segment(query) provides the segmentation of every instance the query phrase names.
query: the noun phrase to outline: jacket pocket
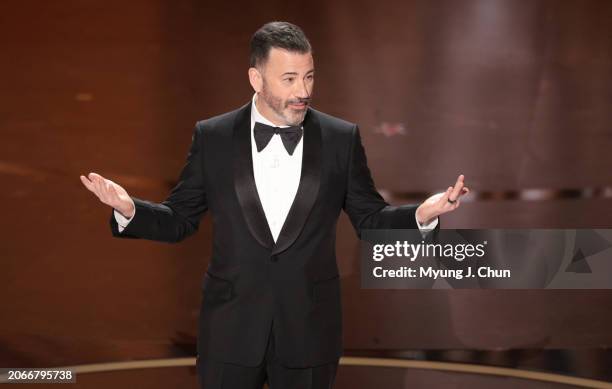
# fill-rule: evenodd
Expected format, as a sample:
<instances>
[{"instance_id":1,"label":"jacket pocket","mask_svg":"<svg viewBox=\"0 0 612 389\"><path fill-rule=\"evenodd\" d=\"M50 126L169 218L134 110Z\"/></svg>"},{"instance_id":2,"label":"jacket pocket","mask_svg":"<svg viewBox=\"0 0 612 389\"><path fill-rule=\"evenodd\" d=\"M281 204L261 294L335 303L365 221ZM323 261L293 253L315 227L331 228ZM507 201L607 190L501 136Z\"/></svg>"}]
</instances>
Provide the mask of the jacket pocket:
<instances>
[{"instance_id":1,"label":"jacket pocket","mask_svg":"<svg viewBox=\"0 0 612 389\"><path fill-rule=\"evenodd\" d=\"M204 276L203 284L202 288L204 295L204 299L218 301L226 301L231 299L232 295L232 282L218 277L211 274L207 271Z\"/></svg>"},{"instance_id":2,"label":"jacket pocket","mask_svg":"<svg viewBox=\"0 0 612 389\"><path fill-rule=\"evenodd\" d=\"M313 289L313 302L320 302L334 299L339 298L340 292L340 279L338 274L334 277L329 279L315 282Z\"/></svg>"}]
</instances>

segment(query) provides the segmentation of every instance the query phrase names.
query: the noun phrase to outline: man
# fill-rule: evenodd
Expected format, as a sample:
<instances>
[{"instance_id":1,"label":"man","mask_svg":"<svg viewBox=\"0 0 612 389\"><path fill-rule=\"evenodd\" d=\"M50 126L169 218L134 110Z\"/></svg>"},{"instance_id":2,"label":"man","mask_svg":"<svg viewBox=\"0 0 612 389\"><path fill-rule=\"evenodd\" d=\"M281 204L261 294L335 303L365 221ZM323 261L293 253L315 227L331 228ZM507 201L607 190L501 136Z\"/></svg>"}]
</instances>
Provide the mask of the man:
<instances>
[{"instance_id":1,"label":"man","mask_svg":"<svg viewBox=\"0 0 612 389\"><path fill-rule=\"evenodd\" d=\"M371 178L357 126L310 108L314 81L314 68L311 46L301 29L291 23L273 22L265 25L254 34L251 45L249 80L255 92L252 101L237 110L196 123L189 153L178 183L163 203L154 203L132 197L119 185L94 173L81 177L83 184L114 210L110 220L113 236L177 242L196 232L204 211L210 211L214 233L212 258L204 276L203 297L199 323L197 367L201 385L207 389L217 388L258 389L267 381L271 389L328 388L332 386L342 351L340 285L335 255L335 229L340 210L346 211L358 235L362 229L385 228L420 228L424 233L438 226L437 216L459 207L459 197L467 192L461 175L454 186L419 205L390 206L379 195Z\"/></svg>"}]
</instances>

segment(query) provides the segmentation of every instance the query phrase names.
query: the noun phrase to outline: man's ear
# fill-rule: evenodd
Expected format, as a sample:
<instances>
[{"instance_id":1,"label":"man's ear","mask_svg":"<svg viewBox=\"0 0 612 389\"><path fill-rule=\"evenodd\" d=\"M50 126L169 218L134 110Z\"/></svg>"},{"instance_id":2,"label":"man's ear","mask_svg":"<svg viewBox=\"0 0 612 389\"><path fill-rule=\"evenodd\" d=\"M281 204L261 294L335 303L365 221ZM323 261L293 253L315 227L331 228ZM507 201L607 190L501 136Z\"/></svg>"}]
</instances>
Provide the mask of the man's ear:
<instances>
[{"instance_id":1,"label":"man's ear","mask_svg":"<svg viewBox=\"0 0 612 389\"><path fill-rule=\"evenodd\" d=\"M261 91L263 84L263 79L261 74L258 69L254 68L256 67L252 67L248 69L249 80L251 85L255 92L259 93Z\"/></svg>"}]
</instances>

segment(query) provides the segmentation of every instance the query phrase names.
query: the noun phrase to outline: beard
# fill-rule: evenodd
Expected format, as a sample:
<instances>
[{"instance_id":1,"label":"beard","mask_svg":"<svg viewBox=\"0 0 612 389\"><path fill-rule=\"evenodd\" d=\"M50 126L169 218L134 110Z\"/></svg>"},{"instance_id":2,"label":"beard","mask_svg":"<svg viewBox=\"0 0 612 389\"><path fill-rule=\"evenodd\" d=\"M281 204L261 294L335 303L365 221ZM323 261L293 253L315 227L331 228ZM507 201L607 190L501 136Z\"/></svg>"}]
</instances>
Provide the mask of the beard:
<instances>
[{"instance_id":1,"label":"beard","mask_svg":"<svg viewBox=\"0 0 612 389\"><path fill-rule=\"evenodd\" d=\"M294 99L284 100L272 94L268 89L264 81L260 95L265 103L278 117L284 121L286 125L293 126L299 125L304 119L308 106L310 102L310 98L306 99ZM301 103L305 103L304 108L298 109L290 107L290 104L299 104Z\"/></svg>"}]
</instances>

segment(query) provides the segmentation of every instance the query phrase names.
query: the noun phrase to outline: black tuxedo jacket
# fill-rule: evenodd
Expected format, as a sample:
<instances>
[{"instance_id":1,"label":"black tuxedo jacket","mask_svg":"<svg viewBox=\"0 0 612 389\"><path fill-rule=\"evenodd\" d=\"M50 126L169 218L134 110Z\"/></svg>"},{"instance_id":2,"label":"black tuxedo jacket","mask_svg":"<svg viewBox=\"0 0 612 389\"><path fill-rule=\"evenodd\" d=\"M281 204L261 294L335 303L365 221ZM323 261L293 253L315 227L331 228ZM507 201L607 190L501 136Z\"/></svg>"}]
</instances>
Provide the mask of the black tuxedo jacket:
<instances>
[{"instance_id":1,"label":"black tuxedo jacket","mask_svg":"<svg viewBox=\"0 0 612 389\"><path fill-rule=\"evenodd\" d=\"M237 110L198 122L195 127L189 152L178 183L162 203L154 203L133 197L136 208L135 217L120 234L112 214L110 220L113 236L124 238L138 238L177 243L196 231L203 213L208 210L213 222L213 244L212 257L203 281L197 348L200 357L253 367L262 361L273 323L277 356L284 365L291 367L307 367L334 361L342 355L342 321L340 283L335 254L336 225L341 209L346 212L358 235L362 229L397 228L414 229L416 205L390 206L377 192L370 174L357 125L309 108L304 120L303 158L300 182L296 196L277 241L273 240L257 191L252 166L250 117L251 102Z\"/></svg>"}]
</instances>

